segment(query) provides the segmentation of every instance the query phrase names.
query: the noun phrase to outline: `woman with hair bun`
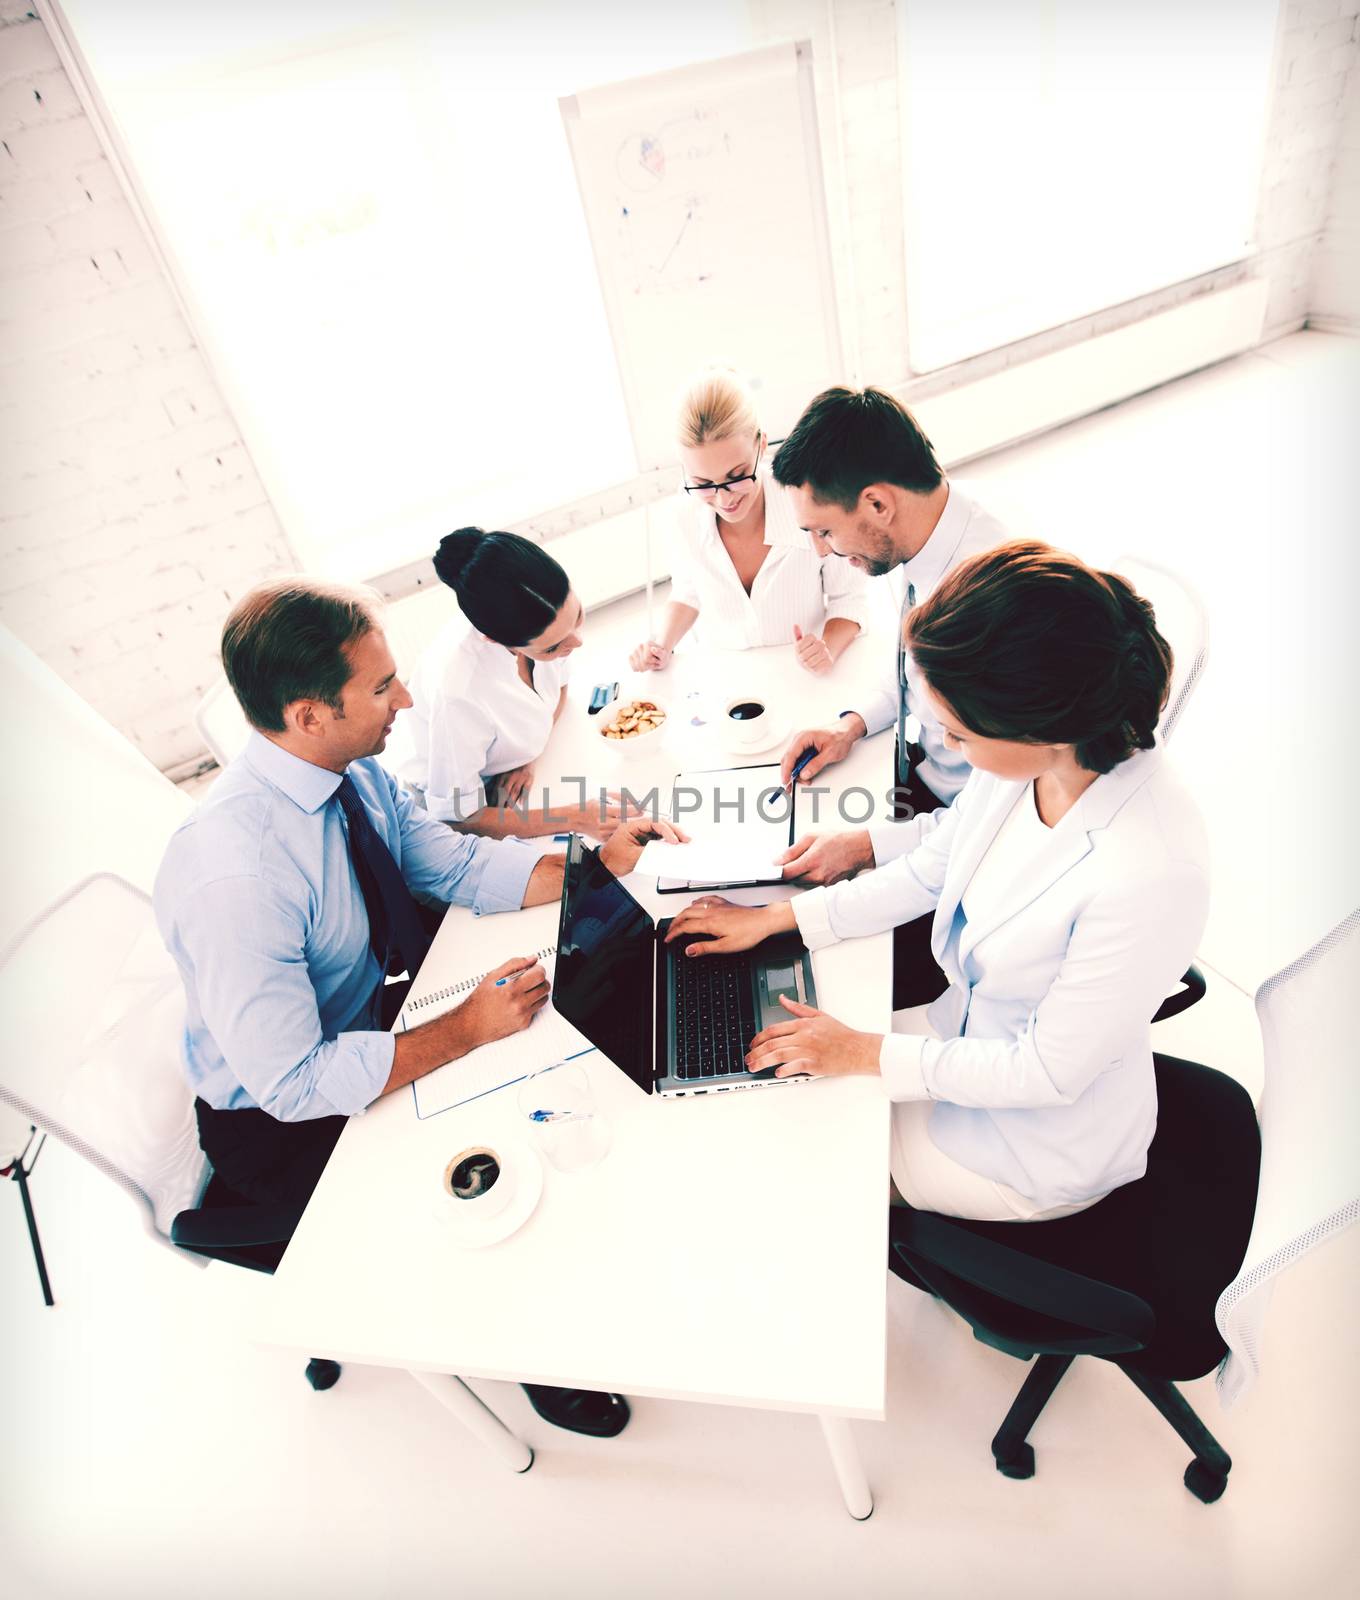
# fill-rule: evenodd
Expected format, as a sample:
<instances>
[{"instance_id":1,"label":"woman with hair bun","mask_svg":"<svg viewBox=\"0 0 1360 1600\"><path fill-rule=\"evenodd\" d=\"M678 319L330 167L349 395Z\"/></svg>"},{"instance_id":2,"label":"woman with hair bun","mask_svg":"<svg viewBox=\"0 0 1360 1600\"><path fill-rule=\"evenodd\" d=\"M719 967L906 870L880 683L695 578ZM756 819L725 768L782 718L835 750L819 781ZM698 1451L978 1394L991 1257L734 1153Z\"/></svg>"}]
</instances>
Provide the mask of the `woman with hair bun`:
<instances>
[{"instance_id":1,"label":"woman with hair bun","mask_svg":"<svg viewBox=\"0 0 1360 1600\"><path fill-rule=\"evenodd\" d=\"M1208 910L1208 840L1196 805L1165 764L1154 732L1168 693L1173 658L1149 606L1124 580L1040 543L1012 543L964 561L906 618L904 635L949 746L962 750L974 770L952 806L928 815L919 845L883 868L755 910L700 901L677 917L668 936L717 935L685 949L694 958L748 948L775 931L798 929L809 948L879 932L933 910L932 950L950 985L930 1007L906 1014L911 1030L882 1036L852 1030L810 1007L786 1004L790 1017L756 1035L747 1062L753 1072L877 1075L893 1103L892 1176L899 1195L916 1208L992 1222L1038 1220L1077 1212L1142 1174L1158 1115L1149 1022L1193 958Z\"/></svg>"},{"instance_id":2,"label":"woman with hair bun","mask_svg":"<svg viewBox=\"0 0 1360 1600\"><path fill-rule=\"evenodd\" d=\"M562 566L538 545L520 536L468 527L444 537L434 557L435 571L457 598L460 614L448 623L426 651L409 685L415 704L397 723L393 768L422 801L430 815L462 831L494 837L543 835L567 828L607 839L622 818L614 803L530 808L520 803L529 795L536 765L565 702L568 658L580 645L583 609Z\"/></svg>"},{"instance_id":3,"label":"woman with hair bun","mask_svg":"<svg viewBox=\"0 0 1360 1600\"><path fill-rule=\"evenodd\" d=\"M846 561L814 547L812 536L799 525L785 490L771 476L765 443L749 391L733 371L716 368L699 373L682 392L676 428L684 478L672 551L670 599L657 638L638 645L629 659L634 671L664 670L676 644L696 623L701 644L728 650L793 643L801 666L814 673L826 673L867 622L867 579Z\"/></svg>"}]
</instances>

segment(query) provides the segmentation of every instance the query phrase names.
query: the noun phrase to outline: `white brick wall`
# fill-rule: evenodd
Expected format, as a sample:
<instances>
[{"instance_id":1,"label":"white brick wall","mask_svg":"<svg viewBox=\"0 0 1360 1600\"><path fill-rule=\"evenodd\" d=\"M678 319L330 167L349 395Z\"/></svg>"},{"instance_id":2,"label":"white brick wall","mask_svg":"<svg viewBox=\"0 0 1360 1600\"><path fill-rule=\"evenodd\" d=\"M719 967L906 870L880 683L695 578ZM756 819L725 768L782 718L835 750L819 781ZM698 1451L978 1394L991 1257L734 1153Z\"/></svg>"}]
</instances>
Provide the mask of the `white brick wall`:
<instances>
[{"instance_id":1,"label":"white brick wall","mask_svg":"<svg viewBox=\"0 0 1360 1600\"><path fill-rule=\"evenodd\" d=\"M1314 271L1325 223L1345 105L1347 80L1360 81L1353 69L1358 54L1357 23L1360 0L1284 0L1276 52L1276 78L1263 160L1257 234L1259 252L1254 271L1270 276L1271 296L1266 315L1266 337L1301 326L1310 313Z\"/></svg>"},{"instance_id":2,"label":"white brick wall","mask_svg":"<svg viewBox=\"0 0 1360 1600\"><path fill-rule=\"evenodd\" d=\"M14 0L0 3L0 618L164 769L200 754L190 719L195 701L216 673L216 637L229 602L258 578L295 564L235 426L41 24ZM849 370L920 399L1168 308L1216 286L1265 273L1272 282L1267 334L1300 327L1310 310L1329 311L1358 282L1355 115L1340 138L1347 82L1360 94L1356 31L1360 0L1283 0L1257 232L1258 254L1251 261L913 381L907 363L895 0L816 0L751 0L762 36L813 39L829 213Z\"/></svg>"},{"instance_id":3,"label":"white brick wall","mask_svg":"<svg viewBox=\"0 0 1360 1600\"><path fill-rule=\"evenodd\" d=\"M1318 250L1309 305L1309 324L1360 333L1360 50L1354 51L1344 94L1345 106L1332 174L1328 210L1321 243Z\"/></svg>"},{"instance_id":4,"label":"white brick wall","mask_svg":"<svg viewBox=\"0 0 1360 1600\"><path fill-rule=\"evenodd\" d=\"M0 28L0 584L0 619L163 769L201 754L190 716L196 700L217 674L216 641L228 604L262 575L294 565L275 517L212 377L41 23L8 4Z\"/></svg>"}]
</instances>

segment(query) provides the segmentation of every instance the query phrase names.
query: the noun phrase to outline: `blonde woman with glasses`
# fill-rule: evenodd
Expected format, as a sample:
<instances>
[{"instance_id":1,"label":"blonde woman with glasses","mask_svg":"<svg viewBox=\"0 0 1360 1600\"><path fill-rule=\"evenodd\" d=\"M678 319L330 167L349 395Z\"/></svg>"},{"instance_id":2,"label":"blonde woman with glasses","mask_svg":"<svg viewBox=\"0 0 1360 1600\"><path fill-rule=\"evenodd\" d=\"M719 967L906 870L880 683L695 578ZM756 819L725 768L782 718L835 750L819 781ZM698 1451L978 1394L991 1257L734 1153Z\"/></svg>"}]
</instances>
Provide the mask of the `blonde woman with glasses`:
<instances>
[{"instance_id":1,"label":"blonde woman with glasses","mask_svg":"<svg viewBox=\"0 0 1360 1600\"><path fill-rule=\"evenodd\" d=\"M684 475L671 561L672 588L659 633L633 650L629 664L637 671L664 670L677 643L697 624L697 639L710 648L739 649L791 643L803 668L826 674L867 622L867 579L843 559L815 548L811 535L799 526L785 491L770 475L767 444L746 385L729 369L709 369L692 380L681 396L677 438Z\"/></svg>"}]
</instances>

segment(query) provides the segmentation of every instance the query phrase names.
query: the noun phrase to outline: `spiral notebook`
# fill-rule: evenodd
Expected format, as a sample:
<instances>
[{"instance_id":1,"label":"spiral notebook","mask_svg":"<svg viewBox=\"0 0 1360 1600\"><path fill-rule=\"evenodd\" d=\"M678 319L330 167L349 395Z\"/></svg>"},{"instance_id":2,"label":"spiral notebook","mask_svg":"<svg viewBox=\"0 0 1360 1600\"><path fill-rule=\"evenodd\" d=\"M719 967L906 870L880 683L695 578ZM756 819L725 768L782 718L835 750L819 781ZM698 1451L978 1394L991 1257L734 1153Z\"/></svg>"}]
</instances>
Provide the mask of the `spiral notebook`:
<instances>
[{"instance_id":1,"label":"spiral notebook","mask_svg":"<svg viewBox=\"0 0 1360 1600\"><path fill-rule=\"evenodd\" d=\"M550 998L525 1031L486 1044L415 1081L412 1085L417 1117L424 1120L526 1078L530 1073L591 1051L591 1043L555 1010ZM393 1027L399 1033L434 1019L458 1005L489 973L479 972L422 992L414 987ZM557 946L553 943L526 954L543 963L550 984L553 979Z\"/></svg>"}]
</instances>

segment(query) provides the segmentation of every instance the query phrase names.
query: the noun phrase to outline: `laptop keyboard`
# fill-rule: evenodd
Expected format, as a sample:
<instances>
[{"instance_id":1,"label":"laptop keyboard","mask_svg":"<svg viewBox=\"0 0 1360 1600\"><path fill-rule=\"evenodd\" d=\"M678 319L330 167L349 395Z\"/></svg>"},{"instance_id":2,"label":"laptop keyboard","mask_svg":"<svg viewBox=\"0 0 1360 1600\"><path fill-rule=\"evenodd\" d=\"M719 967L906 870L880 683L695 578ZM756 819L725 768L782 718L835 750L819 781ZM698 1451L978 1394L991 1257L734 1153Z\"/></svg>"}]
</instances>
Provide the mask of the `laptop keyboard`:
<instances>
[{"instance_id":1,"label":"laptop keyboard","mask_svg":"<svg viewBox=\"0 0 1360 1600\"><path fill-rule=\"evenodd\" d=\"M712 957L679 958L673 962L676 990L675 1013L676 1077L687 1079L703 1079L745 1072L744 1056L757 1030L749 964L743 958Z\"/></svg>"}]
</instances>

